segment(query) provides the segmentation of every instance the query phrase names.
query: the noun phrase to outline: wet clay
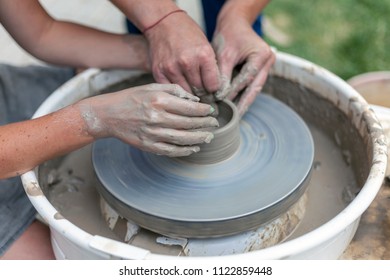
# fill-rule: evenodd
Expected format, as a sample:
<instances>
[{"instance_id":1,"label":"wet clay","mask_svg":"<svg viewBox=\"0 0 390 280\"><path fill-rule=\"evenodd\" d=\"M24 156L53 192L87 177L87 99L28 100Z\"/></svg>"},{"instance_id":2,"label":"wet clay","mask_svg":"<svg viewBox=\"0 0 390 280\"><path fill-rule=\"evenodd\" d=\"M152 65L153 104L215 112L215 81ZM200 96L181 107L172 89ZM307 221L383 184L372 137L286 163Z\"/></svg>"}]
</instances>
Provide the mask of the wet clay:
<instances>
[{"instance_id":1,"label":"wet clay","mask_svg":"<svg viewBox=\"0 0 390 280\"><path fill-rule=\"evenodd\" d=\"M200 151L189 156L180 158L177 160L199 164L211 164L225 160L231 157L237 150L240 143L239 122L240 118L236 106L231 101L227 100L222 102L218 102L218 111L219 113L217 118L219 123L219 128L213 131L214 139L209 143L200 145Z\"/></svg>"}]
</instances>

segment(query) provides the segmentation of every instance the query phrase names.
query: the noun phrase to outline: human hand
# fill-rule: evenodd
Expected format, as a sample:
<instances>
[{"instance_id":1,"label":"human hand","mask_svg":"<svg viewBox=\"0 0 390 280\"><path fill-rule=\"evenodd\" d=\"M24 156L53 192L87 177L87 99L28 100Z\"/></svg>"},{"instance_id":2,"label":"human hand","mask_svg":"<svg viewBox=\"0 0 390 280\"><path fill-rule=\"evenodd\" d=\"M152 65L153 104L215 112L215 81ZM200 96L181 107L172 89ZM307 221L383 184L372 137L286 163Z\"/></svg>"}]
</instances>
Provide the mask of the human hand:
<instances>
[{"instance_id":1,"label":"human hand","mask_svg":"<svg viewBox=\"0 0 390 280\"><path fill-rule=\"evenodd\" d=\"M235 99L240 91L244 90L240 97L237 107L241 116L247 111L249 107L254 101L257 95L261 90L266 80L269 71L275 60L275 56L268 44L261 39L253 30L249 24L245 22L235 22L230 24L226 24L219 30L215 33L212 43L216 54L221 76L221 86L215 95L216 99L221 100L227 97L231 100ZM241 70L231 81L233 70L236 66L242 64Z\"/></svg>"},{"instance_id":2,"label":"human hand","mask_svg":"<svg viewBox=\"0 0 390 280\"><path fill-rule=\"evenodd\" d=\"M180 86L171 84L150 84L120 91L115 93L105 94L80 101L79 106L87 127L85 131L95 139L107 137L115 137L142 150L172 157L185 156L200 151L198 144L210 142L213 138L213 133L205 130L218 126L218 121L209 115L214 111L210 105L200 103L198 98L183 90Z\"/></svg>"},{"instance_id":3,"label":"human hand","mask_svg":"<svg viewBox=\"0 0 390 280\"><path fill-rule=\"evenodd\" d=\"M219 72L214 51L200 27L185 13L176 13L166 18L153 28L144 33L149 43L150 54L153 76L157 82L166 84L171 83L177 84L183 87L183 89L198 96L203 96L209 93L213 93L219 89Z\"/></svg>"}]
</instances>

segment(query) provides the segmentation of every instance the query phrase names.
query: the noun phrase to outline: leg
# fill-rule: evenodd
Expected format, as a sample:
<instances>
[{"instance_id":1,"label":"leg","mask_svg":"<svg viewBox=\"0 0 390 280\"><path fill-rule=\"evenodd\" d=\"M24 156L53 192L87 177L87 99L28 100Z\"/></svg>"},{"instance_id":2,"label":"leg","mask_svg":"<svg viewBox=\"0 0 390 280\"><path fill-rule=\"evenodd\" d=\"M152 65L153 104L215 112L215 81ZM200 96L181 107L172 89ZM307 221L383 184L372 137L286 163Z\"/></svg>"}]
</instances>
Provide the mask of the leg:
<instances>
[{"instance_id":1,"label":"leg","mask_svg":"<svg viewBox=\"0 0 390 280\"><path fill-rule=\"evenodd\" d=\"M1 260L46 260L55 259L55 257L51 246L50 239L50 231L48 227L36 219L9 248L2 257L0 257Z\"/></svg>"},{"instance_id":2,"label":"leg","mask_svg":"<svg viewBox=\"0 0 390 280\"><path fill-rule=\"evenodd\" d=\"M19 67L1 64L0 65L0 125L12 122L25 120L31 118L33 114L42 102L56 89L72 77L74 76L74 70L70 68L51 67L43 66L33 66Z\"/></svg>"},{"instance_id":3,"label":"leg","mask_svg":"<svg viewBox=\"0 0 390 280\"><path fill-rule=\"evenodd\" d=\"M67 68L59 68L38 66L18 67L0 64L0 125L12 122L25 120L30 118L42 102L57 88L73 76L74 70ZM4 180L0 180L0 256L4 254L13 243L19 238L35 219L36 212L25 193L20 178L15 177ZM31 242L23 245L28 247L15 247L24 249L25 253L31 253L30 247L35 248L39 243ZM37 233L43 233L41 229L43 225L37 226L32 227L32 232L35 239ZM50 244L50 241L47 236L43 238ZM22 259L27 256L20 255ZM15 252L20 252L20 250L16 250ZM13 258L16 257L13 253Z\"/></svg>"}]
</instances>

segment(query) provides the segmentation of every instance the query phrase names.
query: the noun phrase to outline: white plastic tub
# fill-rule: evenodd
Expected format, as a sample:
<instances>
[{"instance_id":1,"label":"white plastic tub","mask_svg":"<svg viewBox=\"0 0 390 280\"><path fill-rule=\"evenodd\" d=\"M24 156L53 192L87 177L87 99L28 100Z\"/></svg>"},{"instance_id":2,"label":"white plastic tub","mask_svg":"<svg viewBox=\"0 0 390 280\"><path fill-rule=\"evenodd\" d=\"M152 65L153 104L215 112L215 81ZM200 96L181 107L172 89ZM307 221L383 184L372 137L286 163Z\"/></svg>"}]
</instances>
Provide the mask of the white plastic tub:
<instances>
[{"instance_id":1,"label":"white plastic tub","mask_svg":"<svg viewBox=\"0 0 390 280\"><path fill-rule=\"evenodd\" d=\"M286 242L264 249L252 251L242 254L226 256L220 258L292 259L337 259L347 247L353 237L358 226L361 215L368 208L382 185L387 163L387 145L381 126L372 110L364 99L348 84L336 76L322 68L302 59L283 53L277 53L276 62L270 73L270 85L267 89L272 93L272 79L281 79L296 84L296 88L309 96L315 95L346 115L352 127L357 131L364 144L358 147L368 160L361 168L365 173L359 194L341 211L330 220L296 238L292 238ZM51 229L53 248L57 258L78 259L109 259L113 258L128 259L146 259L183 258L153 253L147 250L102 236L90 234L63 217L53 206L44 194L37 178L38 169L22 175L22 180L27 194L35 207ZM109 86L127 78L141 74L133 71L103 71L95 69L90 69L79 75L59 89L43 103L36 113L34 118L56 110L78 100L94 94ZM305 100L291 100L302 98L298 95L294 97L282 96L286 103L296 107L299 113L315 109L308 105Z\"/></svg>"}]
</instances>

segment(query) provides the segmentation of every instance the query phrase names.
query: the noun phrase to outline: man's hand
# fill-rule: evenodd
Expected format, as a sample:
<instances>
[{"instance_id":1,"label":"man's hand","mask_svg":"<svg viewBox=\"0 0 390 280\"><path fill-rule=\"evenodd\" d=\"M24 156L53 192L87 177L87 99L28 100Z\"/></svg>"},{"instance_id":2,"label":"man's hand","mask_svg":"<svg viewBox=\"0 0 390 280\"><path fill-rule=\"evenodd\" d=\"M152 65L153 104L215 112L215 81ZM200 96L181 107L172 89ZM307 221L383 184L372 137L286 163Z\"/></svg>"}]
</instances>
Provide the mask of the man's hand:
<instances>
[{"instance_id":1,"label":"man's hand","mask_svg":"<svg viewBox=\"0 0 390 280\"><path fill-rule=\"evenodd\" d=\"M208 93L213 93L217 91L220 85L218 68L214 51L200 27L185 13L175 13L165 19L156 26L145 33L150 49L150 56L152 63L152 70L155 80L160 83L174 83L182 86L185 90L198 96L202 96Z\"/></svg>"},{"instance_id":2,"label":"man's hand","mask_svg":"<svg viewBox=\"0 0 390 280\"><path fill-rule=\"evenodd\" d=\"M216 94L216 98L220 100L227 98L231 100L235 99L239 93L243 90L238 104L238 108L240 115L245 114L249 107L254 101L257 95L261 90L267 78L269 69L273 64L275 60L275 56L270 47L255 33L250 25L244 22L233 22L226 25L226 21L222 28L215 33L212 43L215 50L221 76L221 88ZM243 65L238 74L231 81L233 70L238 65Z\"/></svg>"}]
</instances>

